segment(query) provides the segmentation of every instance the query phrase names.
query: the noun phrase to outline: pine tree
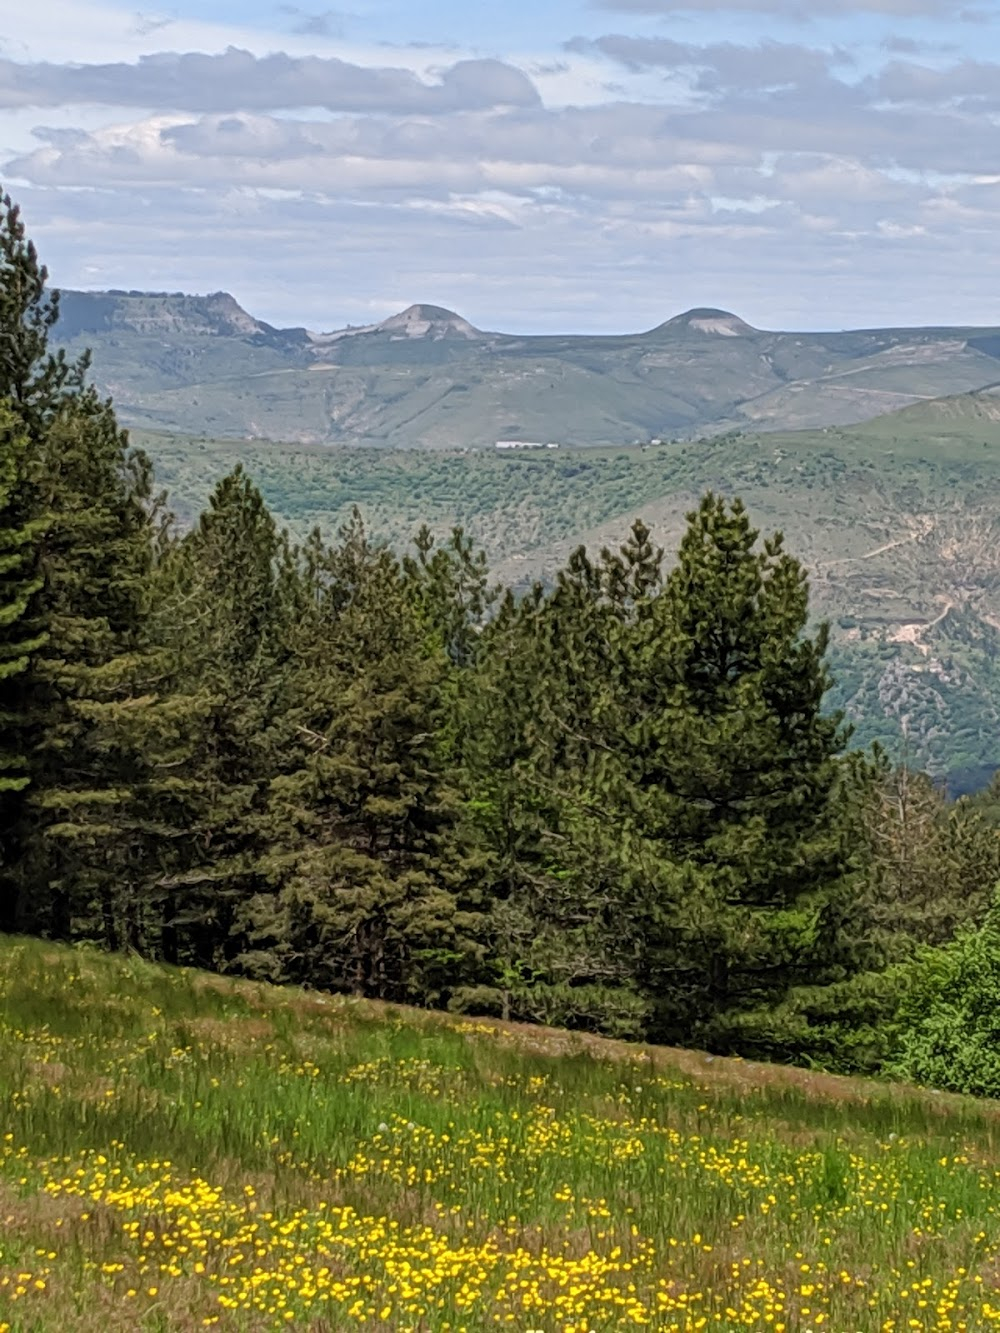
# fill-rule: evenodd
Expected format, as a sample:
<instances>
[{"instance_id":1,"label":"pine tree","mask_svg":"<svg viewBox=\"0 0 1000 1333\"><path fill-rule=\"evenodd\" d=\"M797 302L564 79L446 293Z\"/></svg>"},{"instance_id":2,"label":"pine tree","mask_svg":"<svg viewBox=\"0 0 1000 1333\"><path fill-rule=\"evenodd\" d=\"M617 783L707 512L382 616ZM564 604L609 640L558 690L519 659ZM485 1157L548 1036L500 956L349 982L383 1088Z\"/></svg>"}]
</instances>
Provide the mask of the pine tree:
<instances>
[{"instance_id":1,"label":"pine tree","mask_svg":"<svg viewBox=\"0 0 1000 1333\"><path fill-rule=\"evenodd\" d=\"M470 666L476 655L480 634L499 590L490 586L486 554L474 546L461 527L454 527L446 544L437 546L428 527L423 524L414 541L416 555L407 555L401 564L417 614L435 636L452 664L461 668Z\"/></svg>"},{"instance_id":2,"label":"pine tree","mask_svg":"<svg viewBox=\"0 0 1000 1333\"><path fill-rule=\"evenodd\" d=\"M642 615L658 587L662 554L649 541L649 530L637 523L627 544L593 563L582 548L574 552L549 593L539 587L518 605L509 595L484 635L484 650L469 691L472 718L466 755L473 810L487 854L483 875L492 903L494 988L502 1013L633 1036L642 1032L646 1007L632 985L628 922L619 909L622 901L620 858L607 829L609 807L601 776L612 739L619 631L624 623ZM470 1004L489 1005L488 992L481 988L469 996Z\"/></svg>"},{"instance_id":3,"label":"pine tree","mask_svg":"<svg viewBox=\"0 0 1000 1333\"><path fill-rule=\"evenodd\" d=\"M17 864L9 907L15 927L68 938L76 931L101 931L111 946L120 942L110 928L108 886L128 892L127 851L115 837L126 806L130 803L135 759L126 731L117 724L143 694L139 680L151 554L150 469L144 456L131 453L110 407L89 390L67 401L32 444L33 474L28 498L31 513L46 516L33 570L40 584L25 622L44 642L16 681L15 707L30 780L13 823Z\"/></svg>"},{"instance_id":4,"label":"pine tree","mask_svg":"<svg viewBox=\"0 0 1000 1333\"><path fill-rule=\"evenodd\" d=\"M89 360L85 357L73 364L67 361L64 351L49 352L48 335L58 318L58 293L47 290L48 270L40 264L34 244L27 237L20 211L6 192L0 192L0 400L7 400L31 437L41 430L60 405L83 390Z\"/></svg>"},{"instance_id":5,"label":"pine tree","mask_svg":"<svg viewBox=\"0 0 1000 1333\"><path fill-rule=\"evenodd\" d=\"M839 716L824 715L826 627L808 636L808 585L800 564L784 552L780 533L756 549L757 536L740 501L728 506L710 493L690 517L677 562L648 617L636 622L617 773L620 842L628 854L637 914L647 911L644 985L659 1006L659 1034L673 1039L724 1042L725 1016L778 999L794 984L836 975L841 948L838 933L850 860L836 812L837 761L848 735Z\"/></svg>"},{"instance_id":6,"label":"pine tree","mask_svg":"<svg viewBox=\"0 0 1000 1333\"><path fill-rule=\"evenodd\" d=\"M24 668L9 679L6 694L15 746L26 760L24 789L7 804L0 923L8 929L37 930L63 937L91 926L104 909L97 904L120 867L107 859L119 813L128 802L133 755L126 753L112 717L134 694L133 673L141 640L150 549L150 468L143 455L130 451L110 406L85 385L86 359L73 365L48 351L47 337L58 313L57 297L46 292L46 273L26 235L17 209L5 195L0 200L0 396L8 400L24 443L21 472L10 510L13 529L38 533L20 573L33 587L18 628L37 645Z\"/></svg>"},{"instance_id":7,"label":"pine tree","mask_svg":"<svg viewBox=\"0 0 1000 1333\"><path fill-rule=\"evenodd\" d=\"M0 409L0 734L6 739L0 751L0 830L9 827L9 813L3 800L4 794L22 791L28 782L26 761L13 740L22 732L13 711L12 687L14 678L26 670L31 654L41 648L44 638L27 630L24 623L31 599L40 587L40 579L31 572L34 550L42 535L41 524L17 519L18 493L27 447L27 439L17 419L9 409ZM3 861L2 836L0 832L0 865Z\"/></svg>"},{"instance_id":8,"label":"pine tree","mask_svg":"<svg viewBox=\"0 0 1000 1333\"><path fill-rule=\"evenodd\" d=\"M155 576L152 628L159 673L157 701L145 718L147 773L143 794L149 831L146 877L142 895L150 947L168 960L212 968L230 964L246 946L241 924L249 899L264 886L258 866L267 849L264 825L269 783L281 769L282 753L290 739L283 715L287 660L294 646L300 591L293 555L254 484L239 467L218 484L194 531L168 548Z\"/></svg>"},{"instance_id":9,"label":"pine tree","mask_svg":"<svg viewBox=\"0 0 1000 1333\"><path fill-rule=\"evenodd\" d=\"M246 964L272 976L382 998L441 1003L475 956L475 910L463 900L464 879L457 795L451 786L442 744L442 691L449 665L440 643L429 642L405 577L389 551L370 545L358 514L326 557L313 544L313 642L300 662L291 717L301 741L298 765L272 783L272 855L267 859L278 890L275 897L259 896L256 916L258 951Z\"/></svg>"}]
</instances>

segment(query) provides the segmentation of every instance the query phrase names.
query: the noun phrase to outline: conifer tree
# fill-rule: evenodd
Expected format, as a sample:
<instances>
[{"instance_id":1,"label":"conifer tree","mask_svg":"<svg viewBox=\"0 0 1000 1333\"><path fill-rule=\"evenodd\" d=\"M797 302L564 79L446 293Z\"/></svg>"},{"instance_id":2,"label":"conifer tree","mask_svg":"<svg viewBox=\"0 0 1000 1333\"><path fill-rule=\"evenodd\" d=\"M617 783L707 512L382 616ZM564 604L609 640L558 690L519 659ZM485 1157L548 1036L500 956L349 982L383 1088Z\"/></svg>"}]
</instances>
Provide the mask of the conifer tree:
<instances>
[{"instance_id":1,"label":"conifer tree","mask_svg":"<svg viewBox=\"0 0 1000 1333\"><path fill-rule=\"evenodd\" d=\"M289 738L283 717L285 670L293 644L299 589L294 557L255 486L239 467L219 483L195 529L167 550L156 574L152 636L156 644L159 675L157 702L148 715L148 772L144 794L149 826L147 879L142 899L149 914L149 942L167 960L212 968L230 963L243 948L240 922L248 901L263 885L258 866L267 848L264 820L269 782L281 769L281 753Z\"/></svg>"},{"instance_id":2,"label":"conifer tree","mask_svg":"<svg viewBox=\"0 0 1000 1333\"><path fill-rule=\"evenodd\" d=\"M53 354L48 347L48 335L58 318L58 294L47 289L48 271L40 262L34 244L27 237L20 210L7 193L0 191L0 399L8 401L32 438L66 399L71 398L84 388L88 357L70 364L61 349Z\"/></svg>"},{"instance_id":3,"label":"conifer tree","mask_svg":"<svg viewBox=\"0 0 1000 1333\"><path fill-rule=\"evenodd\" d=\"M486 553L477 549L460 526L453 529L446 543L437 546L428 527L423 524L414 541L416 554L404 556L402 567L415 609L430 631L435 634L452 664L461 668L468 667L474 660L480 635L490 609L498 595L498 589L490 587Z\"/></svg>"},{"instance_id":4,"label":"conifer tree","mask_svg":"<svg viewBox=\"0 0 1000 1333\"><path fill-rule=\"evenodd\" d=\"M15 706L30 779L13 827L18 845L13 924L66 939L79 929L88 934L99 916L106 941L113 946L121 941L110 927L109 884L128 892L127 849L116 835L131 799L136 760L127 731L117 724L143 694L140 673L151 553L150 470L144 455L131 453L110 407L88 389L66 402L31 443L33 473L28 499L31 513L44 517L44 537L37 547L33 572L40 584L25 623L44 641L16 682Z\"/></svg>"},{"instance_id":5,"label":"conifer tree","mask_svg":"<svg viewBox=\"0 0 1000 1333\"><path fill-rule=\"evenodd\" d=\"M824 715L826 627L808 636L808 586L800 564L784 552L780 533L759 548L744 507L708 494L690 517L677 562L649 616L636 624L618 771L621 844L633 856L632 883L647 911L644 985L657 1001L661 1036L723 1042L724 1015L780 998L792 984L835 976L841 957L839 923L850 860L835 808L837 761L848 735L839 716Z\"/></svg>"},{"instance_id":6,"label":"conifer tree","mask_svg":"<svg viewBox=\"0 0 1000 1333\"><path fill-rule=\"evenodd\" d=\"M100 884L112 882L115 866L107 861L118 813L128 801L131 762L106 711L122 706L135 689L132 674L140 641L150 552L149 464L142 454L131 452L110 406L85 385L86 359L72 365L48 351L47 336L58 314L57 298L46 291L47 276L8 196L0 199L0 396L8 400L24 442L20 477L9 505L13 528L38 533L20 573L34 587L18 626L36 646L23 669L11 677L6 695L15 745L26 760L24 788L7 807L0 923L7 928L40 930L64 938L95 917Z\"/></svg>"},{"instance_id":7,"label":"conifer tree","mask_svg":"<svg viewBox=\"0 0 1000 1333\"><path fill-rule=\"evenodd\" d=\"M23 790L28 781L26 760L16 745L22 731L13 713L12 680L26 669L31 655L44 641L40 634L31 635L24 625L31 598L40 588L40 579L32 572L34 549L41 537L41 524L17 519L18 489L22 479L27 440L20 424L10 408L0 408L0 734L5 738L0 753L0 830L9 827L9 811L3 795ZM2 836L0 831L0 865L3 861Z\"/></svg>"},{"instance_id":8,"label":"conifer tree","mask_svg":"<svg viewBox=\"0 0 1000 1333\"><path fill-rule=\"evenodd\" d=\"M489 855L483 876L492 900L494 973L502 1010L523 1017L630 1035L641 1033L645 1008L632 983L628 922L619 910L622 901L620 858L608 835L608 796L600 777L614 732L620 625L641 614L658 587L661 553L650 543L648 529L639 523L620 552L604 551L596 564L579 548L547 594L539 587L518 605L509 596L484 636L484 653L470 689L472 713L468 759L476 799L472 807ZM487 993L479 989L469 1000L484 1005Z\"/></svg>"},{"instance_id":9,"label":"conifer tree","mask_svg":"<svg viewBox=\"0 0 1000 1333\"><path fill-rule=\"evenodd\" d=\"M449 665L440 643L429 642L399 565L387 550L371 546L357 513L336 547L324 556L313 546L313 642L300 663L291 717L301 741L298 765L272 783L273 854L267 859L278 889L276 897L260 896L256 905L257 954L245 963L268 975L376 997L440 1002L463 977L475 955L475 909L463 896L465 877L457 830L459 810L442 749L442 689Z\"/></svg>"}]
</instances>

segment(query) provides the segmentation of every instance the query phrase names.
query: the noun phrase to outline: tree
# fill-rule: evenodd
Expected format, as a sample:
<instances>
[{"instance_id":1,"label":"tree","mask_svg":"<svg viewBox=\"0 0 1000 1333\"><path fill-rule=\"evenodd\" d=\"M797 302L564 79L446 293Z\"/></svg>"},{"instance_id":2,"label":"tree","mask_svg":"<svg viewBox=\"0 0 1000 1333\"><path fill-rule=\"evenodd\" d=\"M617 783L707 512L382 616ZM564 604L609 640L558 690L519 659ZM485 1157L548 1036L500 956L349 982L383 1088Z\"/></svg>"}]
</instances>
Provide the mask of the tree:
<instances>
[{"instance_id":1,"label":"tree","mask_svg":"<svg viewBox=\"0 0 1000 1333\"><path fill-rule=\"evenodd\" d=\"M881 955L879 964L910 955L917 944L942 945L952 939L961 929L982 924L1000 877L1000 839L968 797L949 804L942 790L926 774L912 771L905 763L892 767L881 753L872 764L863 790L856 828L866 867L859 895L857 926Z\"/></svg>"},{"instance_id":2,"label":"tree","mask_svg":"<svg viewBox=\"0 0 1000 1333\"><path fill-rule=\"evenodd\" d=\"M978 929L964 930L943 948L923 950L907 968L909 985L901 992L896 1015L897 1047L884 1067L886 1072L906 1080L979 1097L1000 1097L1000 911L995 900Z\"/></svg>"},{"instance_id":3,"label":"tree","mask_svg":"<svg viewBox=\"0 0 1000 1333\"><path fill-rule=\"evenodd\" d=\"M6 192L0 192L0 400L7 400L32 438L67 398L72 398L84 388L88 358L69 364L62 349L53 355L48 348L48 335L58 318L58 293L47 290L48 270L40 264L35 246L27 237L20 211Z\"/></svg>"},{"instance_id":4,"label":"tree","mask_svg":"<svg viewBox=\"0 0 1000 1333\"><path fill-rule=\"evenodd\" d=\"M454 527L446 544L437 546L428 527L423 524L414 541L416 554L403 557L402 568L417 614L437 638L449 661L458 668L468 667L475 658L480 635L490 609L498 595L498 589L491 587L485 552L477 549L461 527Z\"/></svg>"},{"instance_id":5,"label":"tree","mask_svg":"<svg viewBox=\"0 0 1000 1333\"><path fill-rule=\"evenodd\" d=\"M808 586L800 564L784 552L780 533L756 549L757 537L743 506L708 494L689 518L676 566L646 614L625 627L619 690L621 730L601 781L616 794L614 826L637 919L643 917L642 984L658 1005L657 1034L672 1040L703 1040L725 1045L725 1015L778 1000L794 984L835 974L840 955L838 916L844 909L845 875L851 864L836 814L837 759L848 738L840 717L824 715L826 627L808 637Z\"/></svg>"},{"instance_id":6,"label":"tree","mask_svg":"<svg viewBox=\"0 0 1000 1333\"><path fill-rule=\"evenodd\" d=\"M439 1003L463 977L476 951L474 906L463 899L465 883L457 793L451 786L444 747L443 689L449 664L440 641L428 637L400 565L386 549L371 546L357 512L329 553L314 542L310 564L312 614L296 672L289 715L299 739L297 762L271 783L271 852L266 861L277 892L258 896L252 914L258 948L243 964L276 979L294 980L373 997Z\"/></svg>"},{"instance_id":7,"label":"tree","mask_svg":"<svg viewBox=\"0 0 1000 1333\"><path fill-rule=\"evenodd\" d=\"M284 691L301 608L301 588L293 554L252 481L238 467L218 484L194 530L168 547L156 572L151 633L157 656L157 701L143 719L146 774L143 792L149 832L147 873L141 897L148 916L149 944L167 960L212 968L232 962L245 946L241 923L249 899L264 886L259 866L267 851L266 814L269 784L280 771L290 740Z\"/></svg>"},{"instance_id":8,"label":"tree","mask_svg":"<svg viewBox=\"0 0 1000 1333\"><path fill-rule=\"evenodd\" d=\"M649 542L649 530L637 523L628 542L616 554L605 550L595 563L582 547L573 553L548 594L539 586L518 605L509 595L483 637L483 653L470 683L465 767L473 815L487 854L482 876L490 897L494 1006L507 1015L634 1036L642 1032L647 1007L633 988L628 923L621 915L620 857L608 834L607 790L601 780L604 760L612 746L616 692L619 687L618 643L622 624L642 614L659 587L662 553ZM469 1000L488 1006L489 994L480 987Z\"/></svg>"},{"instance_id":9,"label":"tree","mask_svg":"<svg viewBox=\"0 0 1000 1333\"><path fill-rule=\"evenodd\" d=\"M131 698L141 637L151 548L150 467L143 454L131 450L110 406L85 385L86 359L71 366L62 354L49 354L46 338L57 316L58 299L46 291L47 275L26 235L17 209L6 195L0 197L0 396L9 402L19 438L20 473L7 507L12 530L37 534L17 572L31 590L19 618L19 630L36 646L22 669L7 679L5 691L12 740L25 759L24 788L7 802L0 926L68 937L78 926L90 930L102 889L113 880L119 862L106 860L110 848L128 854L112 840L118 816L130 799L133 755L126 753L111 718Z\"/></svg>"},{"instance_id":10,"label":"tree","mask_svg":"<svg viewBox=\"0 0 1000 1333\"><path fill-rule=\"evenodd\" d=\"M27 439L15 415L7 408L0 408L0 735L13 738L20 733L10 696L13 678L26 670L31 656L44 642L43 635L26 630L24 622L32 598L40 586L40 579L32 571L34 549L42 535L42 524L17 519L18 490L27 448ZM26 760L11 740L0 749L0 828L7 827L9 819L4 817L3 794L22 791L28 781ZM0 845L0 865L4 858Z\"/></svg>"},{"instance_id":11,"label":"tree","mask_svg":"<svg viewBox=\"0 0 1000 1333\"><path fill-rule=\"evenodd\" d=\"M119 943L110 926L109 885L128 893L130 849L117 836L136 782L136 756L120 720L143 696L141 663L148 601L153 521L150 510L150 467L144 455L131 452L110 407L88 389L64 404L39 435L29 439L32 472L26 489L28 511L44 524L44 535L35 549L32 573L38 585L24 622L35 637L45 639L15 681L14 708L29 780L12 821L12 893L7 902L8 926L66 938L102 929L109 944Z\"/></svg>"}]
</instances>

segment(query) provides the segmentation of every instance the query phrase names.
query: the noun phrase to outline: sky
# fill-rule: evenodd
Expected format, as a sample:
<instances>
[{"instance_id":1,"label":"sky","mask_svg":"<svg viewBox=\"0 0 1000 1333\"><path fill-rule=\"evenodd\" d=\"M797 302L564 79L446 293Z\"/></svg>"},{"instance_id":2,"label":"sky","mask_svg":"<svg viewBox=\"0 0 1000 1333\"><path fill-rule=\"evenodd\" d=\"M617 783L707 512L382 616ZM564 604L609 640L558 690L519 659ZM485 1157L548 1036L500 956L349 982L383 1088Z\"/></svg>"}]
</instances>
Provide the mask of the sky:
<instances>
[{"instance_id":1,"label":"sky","mask_svg":"<svg viewBox=\"0 0 1000 1333\"><path fill-rule=\"evenodd\" d=\"M629 332L648 328L693 306L721 306L760 328L812 329L939 324L1000 324L1000 0L346 0L344 9L259 0L185 0L141 9L111 0L35 0L0 11L0 184L18 201L55 286L230 293L258 319L321 330L374 322L418 301L451 307L482 328L516 332Z\"/></svg>"}]
</instances>

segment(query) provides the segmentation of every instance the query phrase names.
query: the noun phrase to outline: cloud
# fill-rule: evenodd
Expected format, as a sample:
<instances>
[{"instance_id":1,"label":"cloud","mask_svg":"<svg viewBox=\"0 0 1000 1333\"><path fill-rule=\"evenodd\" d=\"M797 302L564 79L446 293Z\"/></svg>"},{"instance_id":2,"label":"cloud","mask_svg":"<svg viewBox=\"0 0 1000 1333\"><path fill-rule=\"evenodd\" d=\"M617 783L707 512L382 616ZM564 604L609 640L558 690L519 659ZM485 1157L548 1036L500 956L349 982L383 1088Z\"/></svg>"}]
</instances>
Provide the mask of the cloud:
<instances>
[{"instance_id":1,"label":"cloud","mask_svg":"<svg viewBox=\"0 0 1000 1333\"><path fill-rule=\"evenodd\" d=\"M318 12L311 12L292 4L281 4L279 8L281 12L290 16L293 21L292 31L300 35L330 38L341 38L344 34L347 19L353 17L339 10L329 9Z\"/></svg>"},{"instance_id":2,"label":"cloud","mask_svg":"<svg viewBox=\"0 0 1000 1333\"><path fill-rule=\"evenodd\" d=\"M622 32L577 39L523 63L434 55L412 70L344 60L306 55L160 53L130 62L66 65L0 62L0 99L19 128L0 173L14 183L59 283L75 285L236 290L251 310L272 321L330 327L423 299L460 309L481 326L642 328L687 305L723 305L764 326L933 321L986 315L992 283L1000 279L1000 185L993 118L1000 68L971 48L967 60L921 45L867 46L862 66L851 49L788 39L694 41ZM973 235L978 265L969 277L967 253ZM599 93L612 72L621 91ZM296 9L300 21L324 17Z\"/></svg>"},{"instance_id":3,"label":"cloud","mask_svg":"<svg viewBox=\"0 0 1000 1333\"><path fill-rule=\"evenodd\" d=\"M312 107L336 111L440 114L461 109L534 105L540 96L528 76L513 66L494 59L462 60L443 70L437 83L424 82L408 69L360 66L332 57L292 57L281 53L262 57L232 47L220 55L162 53L144 56L134 63L61 65L0 60L0 108L97 104L174 111L257 111Z\"/></svg>"},{"instance_id":4,"label":"cloud","mask_svg":"<svg viewBox=\"0 0 1000 1333\"><path fill-rule=\"evenodd\" d=\"M871 85L877 96L896 103L962 107L984 106L1000 107L1000 64L966 59L941 68L936 68L907 61L893 61L882 69Z\"/></svg>"},{"instance_id":5,"label":"cloud","mask_svg":"<svg viewBox=\"0 0 1000 1333\"><path fill-rule=\"evenodd\" d=\"M593 0L593 7L617 12L644 15L662 15L703 12L743 12L780 15L801 20L853 12L876 14L896 18L940 17L953 19L956 15L952 0Z\"/></svg>"},{"instance_id":6,"label":"cloud","mask_svg":"<svg viewBox=\"0 0 1000 1333\"><path fill-rule=\"evenodd\" d=\"M131 30L136 36L144 37L170 26L173 21L171 18L142 12L136 12Z\"/></svg>"},{"instance_id":7,"label":"cloud","mask_svg":"<svg viewBox=\"0 0 1000 1333\"><path fill-rule=\"evenodd\" d=\"M667 38L648 38L609 34L591 40L576 38L566 45L575 52L597 52L635 71L658 68L672 70L691 69L699 72L694 86L702 90L717 88L763 90L827 80L836 67L854 63L848 53L841 49L825 50L780 41L765 41L753 46L728 42L700 45L680 42Z\"/></svg>"},{"instance_id":8,"label":"cloud","mask_svg":"<svg viewBox=\"0 0 1000 1333\"><path fill-rule=\"evenodd\" d=\"M939 55L953 53L958 48L952 43L923 41L900 34L892 34L881 41L881 49L890 54L910 56L919 55Z\"/></svg>"}]
</instances>

